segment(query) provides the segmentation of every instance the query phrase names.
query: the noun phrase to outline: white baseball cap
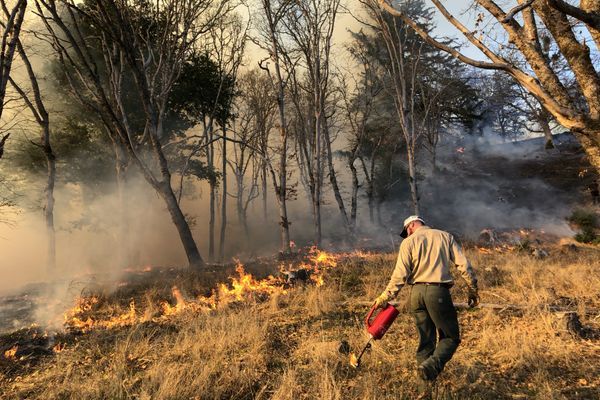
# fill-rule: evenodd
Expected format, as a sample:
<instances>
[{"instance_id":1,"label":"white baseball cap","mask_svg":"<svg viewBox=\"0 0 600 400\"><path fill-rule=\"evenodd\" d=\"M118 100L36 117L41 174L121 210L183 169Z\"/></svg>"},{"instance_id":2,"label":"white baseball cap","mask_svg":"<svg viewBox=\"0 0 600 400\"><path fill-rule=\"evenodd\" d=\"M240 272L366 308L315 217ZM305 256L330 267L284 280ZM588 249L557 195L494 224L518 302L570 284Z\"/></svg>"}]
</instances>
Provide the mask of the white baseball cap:
<instances>
[{"instance_id":1,"label":"white baseball cap","mask_svg":"<svg viewBox=\"0 0 600 400\"><path fill-rule=\"evenodd\" d=\"M425 225L425 221L420 217L416 215L412 215L405 219L403 223L403 230L400 235L402 238L406 238L408 235L407 228L409 224L415 221L419 221Z\"/></svg>"}]
</instances>

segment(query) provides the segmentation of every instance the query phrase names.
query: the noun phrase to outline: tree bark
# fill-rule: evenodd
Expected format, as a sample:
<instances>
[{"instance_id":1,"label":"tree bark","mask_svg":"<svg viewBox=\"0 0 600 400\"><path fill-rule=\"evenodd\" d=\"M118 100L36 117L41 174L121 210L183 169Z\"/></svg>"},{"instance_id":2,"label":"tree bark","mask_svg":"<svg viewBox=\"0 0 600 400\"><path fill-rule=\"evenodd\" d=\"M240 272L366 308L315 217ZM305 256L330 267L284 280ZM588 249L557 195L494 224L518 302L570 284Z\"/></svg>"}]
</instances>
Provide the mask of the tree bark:
<instances>
[{"instance_id":1,"label":"tree bark","mask_svg":"<svg viewBox=\"0 0 600 400\"><path fill-rule=\"evenodd\" d=\"M544 134L545 142L544 148L548 150L555 148L553 140L553 135L549 123L549 116L547 112L542 108L538 114L538 122Z\"/></svg>"},{"instance_id":2,"label":"tree bark","mask_svg":"<svg viewBox=\"0 0 600 400\"><path fill-rule=\"evenodd\" d=\"M116 179L118 203L120 219L117 239L118 245L118 265L124 267L137 264L140 261L131 259L131 252L129 232L129 224L130 220L128 203L127 188L127 175L129 164L127 153L117 141L113 139L113 148L115 156L115 175ZM112 140L114 135L110 134L108 135Z\"/></svg>"},{"instance_id":3,"label":"tree bark","mask_svg":"<svg viewBox=\"0 0 600 400\"><path fill-rule=\"evenodd\" d=\"M267 167L265 162L262 163L261 174L261 179L262 197L263 219L265 223L268 221L268 200L267 195L268 197L267 188Z\"/></svg>"},{"instance_id":4,"label":"tree bark","mask_svg":"<svg viewBox=\"0 0 600 400\"><path fill-rule=\"evenodd\" d=\"M47 163L47 176L46 187L44 191L45 195L45 203L43 208L46 226L48 244L47 247L47 268L52 271L54 271L56 267L56 235L54 223L54 193L56 174L56 157L53 152L50 142L50 136L49 125L47 122L43 127L43 133L42 137L43 143L43 148Z\"/></svg>"},{"instance_id":5,"label":"tree bark","mask_svg":"<svg viewBox=\"0 0 600 400\"><path fill-rule=\"evenodd\" d=\"M262 0L262 5L267 20L270 52L274 65L276 77L278 109L281 141L281 148L279 156L279 173L278 179L271 165L269 166L278 203L279 212L280 236L281 240L280 247L283 254L291 254L289 227L290 223L288 219L287 208L287 151L288 139L287 124L285 112L285 94L284 81L281 70L280 45L276 36L278 31L278 24L280 16L274 16L270 0ZM278 12L282 12L279 8Z\"/></svg>"},{"instance_id":6,"label":"tree bark","mask_svg":"<svg viewBox=\"0 0 600 400\"><path fill-rule=\"evenodd\" d=\"M222 193L221 216L220 243L219 241L219 261L223 262L224 258L225 244L226 237L227 219L227 130L224 122L223 124L222 130L223 132L222 155ZM241 192L237 195L241 196Z\"/></svg>"},{"instance_id":7,"label":"tree bark","mask_svg":"<svg viewBox=\"0 0 600 400\"><path fill-rule=\"evenodd\" d=\"M181 209L178 203L175 195L170 184L164 182L159 184L157 192L158 191L165 201L172 220L177 229L189 263L189 267L198 269L204 267L204 262L199 252L189 226Z\"/></svg>"},{"instance_id":8,"label":"tree bark","mask_svg":"<svg viewBox=\"0 0 600 400\"><path fill-rule=\"evenodd\" d=\"M580 6L583 11L590 13L594 13L600 19L600 2L596 0L580 0ZM600 51L600 24L594 24L586 23L586 27L587 27L596 45L596 49Z\"/></svg>"},{"instance_id":9,"label":"tree bark","mask_svg":"<svg viewBox=\"0 0 600 400\"><path fill-rule=\"evenodd\" d=\"M348 217L344 201L341 195L334 166L331 146L331 142L327 122L325 122L325 126L323 128L327 157L330 180L334 194L346 231L353 243L354 239L354 231L352 222Z\"/></svg>"},{"instance_id":10,"label":"tree bark","mask_svg":"<svg viewBox=\"0 0 600 400\"><path fill-rule=\"evenodd\" d=\"M358 197L359 183L357 170L354 164L356 159L353 155L349 160L348 164L351 171L352 179L352 184L351 207L351 214L350 221L352 228L353 232L356 232L357 219Z\"/></svg>"},{"instance_id":11,"label":"tree bark","mask_svg":"<svg viewBox=\"0 0 600 400\"><path fill-rule=\"evenodd\" d=\"M419 197L418 192L416 170L414 156L412 152L408 151L407 154L408 158L409 174L409 184L411 193L411 197L413 209L415 215L419 215Z\"/></svg>"}]
</instances>

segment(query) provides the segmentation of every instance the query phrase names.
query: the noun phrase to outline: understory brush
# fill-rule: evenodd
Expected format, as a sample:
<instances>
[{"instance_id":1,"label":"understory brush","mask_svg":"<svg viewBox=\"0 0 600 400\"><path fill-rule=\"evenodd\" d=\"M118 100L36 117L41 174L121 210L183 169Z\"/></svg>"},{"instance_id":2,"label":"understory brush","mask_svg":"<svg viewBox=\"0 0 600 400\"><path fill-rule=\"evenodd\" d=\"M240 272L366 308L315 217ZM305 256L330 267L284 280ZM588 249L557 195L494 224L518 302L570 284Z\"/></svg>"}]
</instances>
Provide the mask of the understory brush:
<instances>
[{"instance_id":1,"label":"understory brush","mask_svg":"<svg viewBox=\"0 0 600 400\"><path fill-rule=\"evenodd\" d=\"M103 301L127 304L134 295L145 316L134 324L67 335L62 350L45 357L34 366L0 374L0 392L3 399L311 399L414 399L419 393L415 374L417 335L412 316L404 310L382 340L374 342L363 358L361 368L355 369L348 364L348 355L339 351L342 341L346 342L357 352L369 339L364 326L364 318L373 300L385 287L395 264L395 254L373 254L362 257L349 257L325 273L322 287L309 282L283 289L267 297L255 296L214 309L184 309L166 318L152 318L158 311L157 299L168 295L173 282L161 289L146 284L138 293L107 294ZM481 301L486 304L509 305L513 308L481 308L459 312L462 340L461 346L436 383L433 393L435 399L591 399L600 397L600 343L597 338L582 338L565 328L562 309L575 311L588 330L599 330L600 290L600 251L586 248L568 254L555 249L542 261L522 252L482 254L476 248L465 250L479 277ZM179 283L186 299L198 294L205 295L219 282L228 282L214 274L196 287ZM452 290L455 303L466 301L466 286L454 270L456 283ZM399 299L400 309L410 290L402 289Z\"/></svg>"}]
</instances>

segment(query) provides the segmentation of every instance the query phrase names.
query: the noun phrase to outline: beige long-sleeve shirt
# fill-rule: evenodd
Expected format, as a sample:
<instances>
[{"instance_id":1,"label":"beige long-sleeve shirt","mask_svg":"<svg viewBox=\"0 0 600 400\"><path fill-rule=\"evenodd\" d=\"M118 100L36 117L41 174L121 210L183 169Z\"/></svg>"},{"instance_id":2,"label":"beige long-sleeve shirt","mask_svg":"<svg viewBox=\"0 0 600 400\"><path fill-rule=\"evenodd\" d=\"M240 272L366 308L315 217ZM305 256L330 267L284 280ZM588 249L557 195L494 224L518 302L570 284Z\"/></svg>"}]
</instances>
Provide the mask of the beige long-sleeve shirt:
<instances>
[{"instance_id":1,"label":"beige long-sleeve shirt","mask_svg":"<svg viewBox=\"0 0 600 400\"><path fill-rule=\"evenodd\" d=\"M470 287L476 287L477 281L475 274L470 264L462 252L461 248L452 235L444 231L423 226L401 242L397 262L389 283L383 293L390 299L396 296L403 285L407 284L411 285L417 283L453 283L449 268L451 264L455 264L457 268Z\"/></svg>"}]
</instances>

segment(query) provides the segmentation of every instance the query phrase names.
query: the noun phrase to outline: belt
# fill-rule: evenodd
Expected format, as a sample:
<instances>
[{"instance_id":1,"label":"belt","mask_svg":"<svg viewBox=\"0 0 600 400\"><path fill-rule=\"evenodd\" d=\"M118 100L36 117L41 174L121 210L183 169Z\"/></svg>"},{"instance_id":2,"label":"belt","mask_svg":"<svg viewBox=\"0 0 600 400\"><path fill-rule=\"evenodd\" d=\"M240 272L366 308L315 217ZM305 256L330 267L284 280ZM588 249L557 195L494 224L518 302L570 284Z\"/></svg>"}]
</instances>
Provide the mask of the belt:
<instances>
[{"instance_id":1,"label":"belt","mask_svg":"<svg viewBox=\"0 0 600 400\"><path fill-rule=\"evenodd\" d=\"M453 283L449 282L418 282L413 284L414 285L421 285L436 286L440 287L451 288L453 285Z\"/></svg>"}]
</instances>

